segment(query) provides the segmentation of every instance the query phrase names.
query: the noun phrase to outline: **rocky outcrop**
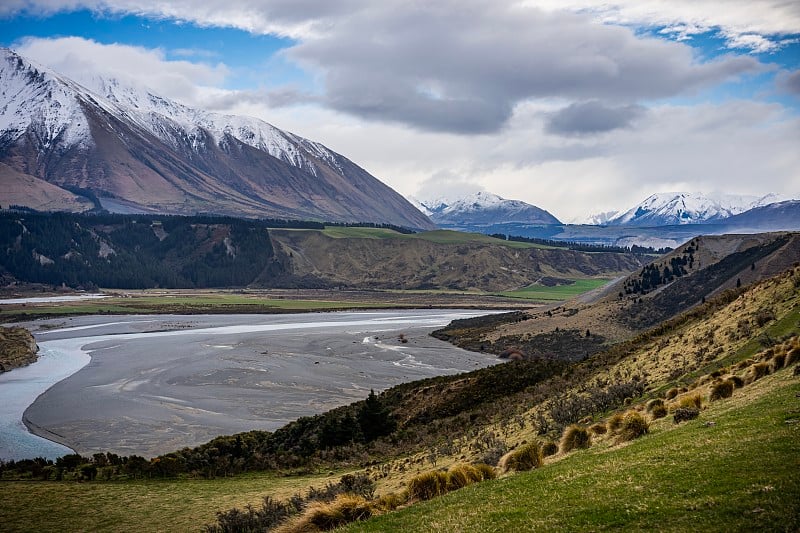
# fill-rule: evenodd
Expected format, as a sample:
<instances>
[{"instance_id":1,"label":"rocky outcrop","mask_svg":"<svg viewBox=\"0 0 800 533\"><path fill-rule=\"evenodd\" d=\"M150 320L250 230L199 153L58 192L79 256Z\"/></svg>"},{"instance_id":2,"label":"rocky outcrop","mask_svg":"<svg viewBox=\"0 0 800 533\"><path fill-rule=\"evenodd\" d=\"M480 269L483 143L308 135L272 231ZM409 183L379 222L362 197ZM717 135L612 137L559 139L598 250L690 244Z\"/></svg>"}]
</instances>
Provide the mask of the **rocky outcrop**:
<instances>
[{"instance_id":1,"label":"rocky outcrop","mask_svg":"<svg viewBox=\"0 0 800 533\"><path fill-rule=\"evenodd\" d=\"M38 357L38 347L34 338L29 331L24 328L18 327L0 327L0 373L9 371L19 367L26 366L36 361Z\"/></svg>"}]
</instances>

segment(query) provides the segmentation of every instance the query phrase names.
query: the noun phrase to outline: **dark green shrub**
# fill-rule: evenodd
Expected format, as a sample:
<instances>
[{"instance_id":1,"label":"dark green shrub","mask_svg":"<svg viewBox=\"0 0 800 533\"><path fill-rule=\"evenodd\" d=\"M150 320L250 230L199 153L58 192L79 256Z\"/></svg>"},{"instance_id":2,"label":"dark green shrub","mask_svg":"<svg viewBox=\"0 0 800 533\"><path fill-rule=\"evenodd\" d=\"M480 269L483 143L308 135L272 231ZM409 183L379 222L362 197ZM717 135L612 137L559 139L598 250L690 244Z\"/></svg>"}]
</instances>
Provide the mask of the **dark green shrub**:
<instances>
[{"instance_id":1,"label":"dark green shrub","mask_svg":"<svg viewBox=\"0 0 800 533\"><path fill-rule=\"evenodd\" d=\"M591 434L584 428L577 425L571 425L566 428L562 436L560 447L560 451L564 454L576 449L588 449L591 445Z\"/></svg>"},{"instance_id":2,"label":"dark green shrub","mask_svg":"<svg viewBox=\"0 0 800 533\"><path fill-rule=\"evenodd\" d=\"M558 453L558 444L552 441L547 441L549 442L545 443L542 449L543 456L546 457L554 455Z\"/></svg>"},{"instance_id":3,"label":"dark green shrub","mask_svg":"<svg viewBox=\"0 0 800 533\"><path fill-rule=\"evenodd\" d=\"M700 412L699 409L688 407L680 407L676 409L673 415L674 422L677 424L682 422L692 420L698 417Z\"/></svg>"},{"instance_id":4,"label":"dark green shrub","mask_svg":"<svg viewBox=\"0 0 800 533\"><path fill-rule=\"evenodd\" d=\"M715 401L720 399L729 398L733 393L735 386L732 380L725 380L714 385L711 390L709 399L712 401Z\"/></svg>"},{"instance_id":5,"label":"dark green shrub","mask_svg":"<svg viewBox=\"0 0 800 533\"><path fill-rule=\"evenodd\" d=\"M631 410L624 415L619 432L619 439L621 442L628 441L638 438L648 433L649 429L649 424L645 418L637 411Z\"/></svg>"},{"instance_id":6,"label":"dark green shrub","mask_svg":"<svg viewBox=\"0 0 800 533\"><path fill-rule=\"evenodd\" d=\"M541 467L543 460L543 454L540 446L538 442L533 442L524 445L510 452L505 456L501 460L499 465L502 471L506 472L511 471L526 471Z\"/></svg>"}]
</instances>

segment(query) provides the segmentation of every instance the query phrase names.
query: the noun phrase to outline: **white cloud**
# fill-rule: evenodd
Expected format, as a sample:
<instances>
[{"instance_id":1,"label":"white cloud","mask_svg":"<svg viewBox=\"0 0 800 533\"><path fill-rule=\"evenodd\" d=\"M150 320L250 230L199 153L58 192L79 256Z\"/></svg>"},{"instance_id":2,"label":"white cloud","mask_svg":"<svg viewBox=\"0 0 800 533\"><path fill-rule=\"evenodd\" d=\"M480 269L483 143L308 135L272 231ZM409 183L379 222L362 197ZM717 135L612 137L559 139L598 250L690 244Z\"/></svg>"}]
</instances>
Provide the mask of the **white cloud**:
<instances>
[{"instance_id":1,"label":"white cloud","mask_svg":"<svg viewBox=\"0 0 800 533\"><path fill-rule=\"evenodd\" d=\"M221 62L213 65L182 60L168 60L162 50L138 47L121 44L104 44L78 37L64 37L52 39L32 38L25 39L16 49L21 54L53 69L79 82L86 82L92 75L97 73L149 87L159 94L187 104L198 104L204 96L204 88L222 85L229 73L229 69Z\"/></svg>"}]
</instances>

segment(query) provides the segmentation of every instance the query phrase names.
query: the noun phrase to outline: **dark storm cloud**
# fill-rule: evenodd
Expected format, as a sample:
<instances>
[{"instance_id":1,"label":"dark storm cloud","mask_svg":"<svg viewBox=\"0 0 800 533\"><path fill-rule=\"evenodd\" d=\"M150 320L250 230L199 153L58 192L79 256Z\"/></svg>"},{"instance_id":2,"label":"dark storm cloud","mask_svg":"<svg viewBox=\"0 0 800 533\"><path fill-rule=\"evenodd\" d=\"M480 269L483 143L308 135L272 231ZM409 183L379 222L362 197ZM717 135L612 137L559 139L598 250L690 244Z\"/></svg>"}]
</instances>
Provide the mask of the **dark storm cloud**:
<instances>
[{"instance_id":1,"label":"dark storm cloud","mask_svg":"<svg viewBox=\"0 0 800 533\"><path fill-rule=\"evenodd\" d=\"M597 99L612 103L669 97L762 68L756 59L749 57L725 57L710 63L696 63L689 46L637 36L628 28L597 24L587 17L569 13L548 13L528 8L517 8L479 2L440 2L434 5L419 4L401 9L387 8L361 11L335 24L326 32L303 40L286 52L289 57L322 74L326 104L332 108L369 119L396 121L427 130L467 133L494 132L503 127L517 104L527 99L555 97L586 100Z\"/></svg>"},{"instance_id":2,"label":"dark storm cloud","mask_svg":"<svg viewBox=\"0 0 800 533\"><path fill-rule=\"evenodd\" d=\"M596 134L610 131L630 126L632 122L646 111L642 106L634 105L615 107L609 107L597 101L590 101L581 103L574 103L550 115L546 123L546 130L550 133L567 136Z\"/></svg>"}]
</instances>

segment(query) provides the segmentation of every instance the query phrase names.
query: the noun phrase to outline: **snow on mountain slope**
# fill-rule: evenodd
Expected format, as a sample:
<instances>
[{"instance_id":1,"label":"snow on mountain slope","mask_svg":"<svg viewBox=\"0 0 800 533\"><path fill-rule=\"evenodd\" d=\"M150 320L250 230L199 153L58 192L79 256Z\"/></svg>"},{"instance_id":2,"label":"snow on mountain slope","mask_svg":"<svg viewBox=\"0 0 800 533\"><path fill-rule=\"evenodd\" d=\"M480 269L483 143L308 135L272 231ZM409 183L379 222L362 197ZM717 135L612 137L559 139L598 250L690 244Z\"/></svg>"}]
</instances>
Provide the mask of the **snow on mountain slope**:
<instances>
[{"instance_id":1,"label":"snow on mountain slope","mask_svg":"<svg viewBox=\"0 0 800 533\"><path fill-rule=\"evenodd\" d=\"M497 195L484 191L480 191L466 196L451 196L424 200L410 199L413 203L436 223L441 225L474 226L508 223L546 224L560 224L558 220L547 211L522 201L505 199Z\"/></svg>"},{"instance_id":2,"label":"snow on mountain slope","mask_svg":"<svg viewBox=\"0 0 800 533\"><path fill-rule=\"evenodd\" d=\"M762 197L737 195L676 192L653 194L642 202L607 222L610 225L652 226L665 225L693 224L720 221L753 208L776 202L782 199L778 195L770 194Z\"/></svg>"},{"instance_id":3,"label":"snow on mountain slope","mask_svg":"<svg viewBox=\"0 0 800 533\"><path fill-rule=\"evenodd\" d=\"M5 163L0 178L5 180L12 171L31 176L70 191L81 191L96 207L115 211L178 214L207 213L293 219L385 223L420 229L434 228L432 222L397 193L351 161L316 142L279 129L259 119L220 114L192 108L159 96L146 88L88 74L80 84L6 49L0 49L0 163Z\"/></svg>"}]
</instances>

